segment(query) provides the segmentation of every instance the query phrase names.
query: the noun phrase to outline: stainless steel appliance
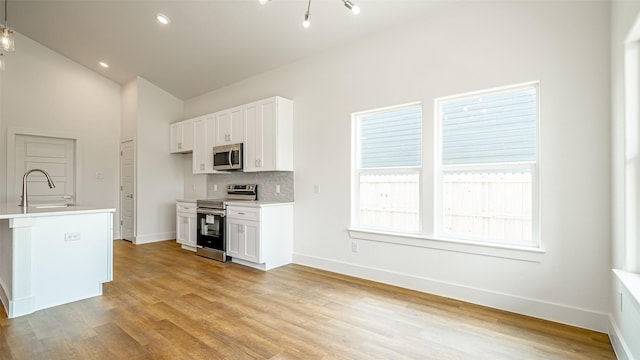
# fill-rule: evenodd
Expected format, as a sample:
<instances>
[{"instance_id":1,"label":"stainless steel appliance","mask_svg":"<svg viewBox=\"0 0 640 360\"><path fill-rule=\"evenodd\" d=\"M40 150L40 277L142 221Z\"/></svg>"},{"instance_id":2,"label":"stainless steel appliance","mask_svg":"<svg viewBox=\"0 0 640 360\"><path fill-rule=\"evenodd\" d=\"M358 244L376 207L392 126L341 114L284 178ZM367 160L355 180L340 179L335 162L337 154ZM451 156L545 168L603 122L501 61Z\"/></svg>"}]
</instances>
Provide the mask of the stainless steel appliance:
<instances>
[{"instance_id":1,"label":"stainless steel appliance","mask_svg":"<svg viewBox=\"0 0 640 360\"><path fill-rule=\"evenodd\" d=\"M213 147L213 170L242 170L243 166L243 143L234 144Z\"/></svg>"},{"instance_id":2,"label":"stainless steel appliance","mask_svg":"<svg viewBox=\"0 0 640 360\"><path fill-rule=\"evenodd\" d=\"M226 255L226 215L227 201L232 200L257 200L257 185L253 184L237 185L231 184L227 186L227 197L224 199L209 199L197 201L197 243L198 247L196 253L201 256L224 262L232 259Z\"/></svg>"}]
</instances>

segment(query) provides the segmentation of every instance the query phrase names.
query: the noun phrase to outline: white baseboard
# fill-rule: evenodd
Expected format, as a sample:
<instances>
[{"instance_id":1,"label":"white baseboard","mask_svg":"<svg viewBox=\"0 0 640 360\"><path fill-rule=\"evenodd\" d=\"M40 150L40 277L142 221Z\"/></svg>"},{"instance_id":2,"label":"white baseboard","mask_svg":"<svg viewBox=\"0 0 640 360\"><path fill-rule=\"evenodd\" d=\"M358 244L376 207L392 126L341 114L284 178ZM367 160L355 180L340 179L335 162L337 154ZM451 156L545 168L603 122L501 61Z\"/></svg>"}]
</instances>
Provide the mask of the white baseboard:
<instances>
[{"instance_id":1,"label":"white baseboard","mask_svg":"<svg viewBox=\"0 0 640 360\"><path fill-rule=\"evenodd\" d=\"M609 331L609 323L608 314L580 308L508 294L432 279L363 266L322 258L300 254L294 254L293 259L294 263L320 269L423 292L494 308L543 319L575 326L605 333Z\"/></svg>"},{"instance_id":2,"label":"white baseboard","mask_svg":"<svg viewBox=\"0 0 640 360\"><path fill-rule=\"evenodd\" d=\"M164 233L137 235L134 242L137 245L163 241L175 239L175 232L166 232Z\"/></svg>"},{"instance_id":3,"label":"white baseboard","mask_svg":"<svg viewBox=\"0 0 640 360\"><path fill-rule=\"evenodd\" d=\"M623 337L622 338L620 330L613 316L609 316L610 325L609 330L609 337L615 353L618 360L635 360Z\"/></svg>"}]
</instances>

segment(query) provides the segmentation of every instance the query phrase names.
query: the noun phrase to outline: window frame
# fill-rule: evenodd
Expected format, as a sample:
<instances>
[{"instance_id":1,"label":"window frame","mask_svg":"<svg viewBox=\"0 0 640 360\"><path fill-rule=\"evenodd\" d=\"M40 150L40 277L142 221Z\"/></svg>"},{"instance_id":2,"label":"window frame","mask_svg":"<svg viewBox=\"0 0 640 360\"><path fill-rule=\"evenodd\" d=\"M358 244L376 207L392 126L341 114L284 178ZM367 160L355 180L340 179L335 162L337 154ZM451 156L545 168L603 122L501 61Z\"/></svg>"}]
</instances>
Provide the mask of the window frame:
<instances>
[{"instance_id":1,"label":"window frame","mask_svg":"<svg viewBox=\"0 0 640 360\"><path fill-rule=\"evenodd\" d=\"M423 232L424 202L424 136L425 127L424 114L424 110L422 102L413 102L403 104L351 113L351 182L350 229L356 230L395 234L414 236L420 236ZM411 108L419 108L421 113L421 129L420 133L421 153L421 161L420 166L413 166L374 168L369 168L363 169L359 168L359 151L361 134L358 122L359 117L377 113L403 110ZM386 172L393 172L400 169L405 169L409 173L414 173L418 175L419 198L418 205L418 227L416 231L401 231L380 227L363 226L360 222L360 178L361 174Z\"/></svg>"},{"instance_id":2,"label":"window frame","mask_svg":"<svg viewBox=\"0 0 640 360\"><path fill-rule=\"evenodd\" d=\"M540 160L541 156L540 139L540 86L539 81L529 82L447 96L434 99L434 134L433 138L434 144L434 156L433 160L434 174L434 214L433 233L436 238L448 241L460 241L490 246L505 247L515 247L534 250L542 250L540 206ZM517 162L484 164L442 165L442 106L446 102L457 100L463 100L527 89L535 88L536 96L536 157L535 162ZM532 238L531 245L524 245L506 242L497 242L479 238L450 235L444 231L444 195L443 191L444 185L444 170L462 169L493 169L524 167L530 167L532 180L531 187L531 218Z\"/></svg>"}]
</instances>

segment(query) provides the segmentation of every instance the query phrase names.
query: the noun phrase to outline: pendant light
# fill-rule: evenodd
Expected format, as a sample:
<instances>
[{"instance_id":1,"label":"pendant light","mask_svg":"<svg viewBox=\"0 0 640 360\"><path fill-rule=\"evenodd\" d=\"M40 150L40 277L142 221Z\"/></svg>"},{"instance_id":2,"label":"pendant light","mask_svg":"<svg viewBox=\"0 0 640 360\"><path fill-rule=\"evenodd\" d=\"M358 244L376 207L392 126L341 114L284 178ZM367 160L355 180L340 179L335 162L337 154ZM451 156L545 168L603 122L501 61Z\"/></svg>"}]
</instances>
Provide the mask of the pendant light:
<instances>
[{"instance_id":1,"label":"pendant light","mask_svg":"<svg viewBox=\"0 0 640 360\"><path fill-rule=\"evenodd\" d=\"M0 27L0 51L14 51L15 49L14 45L13 30L7 26L7 6L8 0L4 0L4 23Z\"/></svg>"}]
</instances>

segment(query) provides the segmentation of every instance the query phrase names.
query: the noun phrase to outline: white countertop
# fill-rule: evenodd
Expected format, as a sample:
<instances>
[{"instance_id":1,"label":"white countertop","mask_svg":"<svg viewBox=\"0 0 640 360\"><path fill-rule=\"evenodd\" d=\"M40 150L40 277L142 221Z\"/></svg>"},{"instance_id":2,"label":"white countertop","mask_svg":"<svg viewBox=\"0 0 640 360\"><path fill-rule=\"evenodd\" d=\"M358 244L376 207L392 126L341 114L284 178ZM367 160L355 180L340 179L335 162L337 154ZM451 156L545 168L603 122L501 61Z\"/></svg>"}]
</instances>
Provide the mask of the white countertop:
<instances>
[{"instance_id":1,"label":"white countertop","mask_svg":"<svg viewBox=\"0 0 640 360\"><path fill-rule=\"evenodd\" d=\"M191 203L195 204L197 201L197 199L177 199L176 202L182 202Z\"/></svg>"},{"instance_id":2,"label":"white countertop","mask_svg":"<svg viewBox=\"0 0 640 360\"><path fill-rule=\"evenodd\" d=\"M33 217L56 216L71 215L106 212L115 212L116 208L111 208L91 206L79 206L75 205L73 206L45 208L37 208L30 206L27 213L22 213L22 208L17 206L12 207L0 212L0 219L24 218Z\"/></svg>"},{"instance_id":3,"label":"white countertop","mask_svg":"<svg viewBox=\"0 0 640 360\"><path fill-rule=\"evenodd\" d=\"M270 201L256 200L258 201L236 200L228 200L227 203L228 206L236 206L255 207L278 206L288 205L292 205L295 203L293 202Z\"/></svg>"}]
</instances>

